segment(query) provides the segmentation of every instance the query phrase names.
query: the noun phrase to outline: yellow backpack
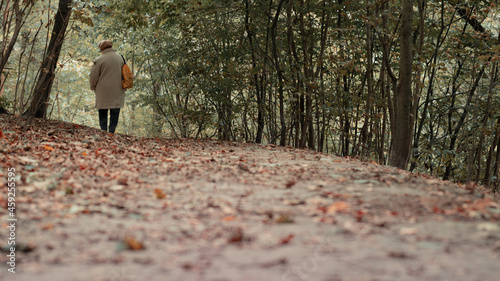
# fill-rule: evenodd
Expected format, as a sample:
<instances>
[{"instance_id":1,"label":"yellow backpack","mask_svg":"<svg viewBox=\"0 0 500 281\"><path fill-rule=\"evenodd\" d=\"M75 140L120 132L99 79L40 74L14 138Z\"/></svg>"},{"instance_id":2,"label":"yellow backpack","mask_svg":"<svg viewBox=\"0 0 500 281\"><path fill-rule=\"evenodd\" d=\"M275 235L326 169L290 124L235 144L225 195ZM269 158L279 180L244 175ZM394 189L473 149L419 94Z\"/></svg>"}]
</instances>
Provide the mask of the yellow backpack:
<instances>
[{"instance_id":1,"label":"yellow backpack","mask_svg":"<svg viewBox=\"0 0 500 281\"><path fill-rule=\"evenodd\" d=\"M122 67L122 88L127 89L131 89L133 86L133 74L132 72L126 63L126 62L123 56L122 57L124 64Z\"/></svg>"}]
</instances>

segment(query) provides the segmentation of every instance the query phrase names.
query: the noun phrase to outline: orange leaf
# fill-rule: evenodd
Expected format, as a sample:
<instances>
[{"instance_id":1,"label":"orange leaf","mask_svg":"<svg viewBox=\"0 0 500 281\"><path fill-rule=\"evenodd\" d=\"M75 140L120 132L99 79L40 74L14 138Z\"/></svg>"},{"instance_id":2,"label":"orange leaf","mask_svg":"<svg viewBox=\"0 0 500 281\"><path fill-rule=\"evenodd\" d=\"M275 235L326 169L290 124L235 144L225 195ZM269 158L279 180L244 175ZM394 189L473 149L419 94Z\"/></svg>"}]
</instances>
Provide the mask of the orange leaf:
<instances>
[{"instance_id":1,"label":"orange leaf","mask_svg":"<svg viewBox=\"0 0 500 281\"><path fill-rule=\"evenodd\" d=\"M166 198L166 194L164 193L163 192L161 189L157 188L155 190L154 188L154 193L157 199L162 199Z\"/></svg>"},{"instance_id":2,"label":"orange leaf","mask_svg":"<svg viewBox=\"0 0 500 281\"><path fill-rule=\"evenodd\" d=\"M327 213L330 214L336 213L337 212L346 211L349 207L350 206L346 203L342 201L338 202L336 202L332 204L328 207Z\"/></svg>"},{"instance_id":3,"label":"orange leaf","mask_svg":"<svg viewBox=\"0 0 500 281\"><path fill-rule=\"evenodd\" d=\"M54 225L52 223L48 223L42 226L42 230L50 230L54 228Z\"/></svg>"},{"instance_id":4,"label":"orange leaf","mask_svg":"<svg viewBox=\"0 0 500 281\"><path fill-rule=\"evenodd\" d=\"M143 250L145 249L144 245L133 237L129 236L125 236L124 241L128 248L129 249L135 251L139 250Z\"/></svg>"},{"instance_id":5,"label":"orange leaf","mask_svg":"<svg viewBox=\"0 0 500 281\"><path fill-rule=\"evenodd\" d=\"M232 221L236 219L235 218L234 216L225 216L222 220L226 222Z\"/></svg>"},{"instance_id":6,"label":"orange leaf","mask_svg":"<svg viewBox=\"0 0 500 281\"><path fill-rule=\"evenodd\" d=\"M47 145L46 146L45 144L44 149L48 151L53 151L54 149L54 148Z\"/></svg>"},{"instance_id":7,"label":"orange leaf","mask_svg":"<svg viewBox=\"0 0 500 281\"><path fill-rule=\"evenodd\" d=\"M82 152L83 157L84 156L87 156L87 153L86 152Z\"/></svg>"}]
</instances>

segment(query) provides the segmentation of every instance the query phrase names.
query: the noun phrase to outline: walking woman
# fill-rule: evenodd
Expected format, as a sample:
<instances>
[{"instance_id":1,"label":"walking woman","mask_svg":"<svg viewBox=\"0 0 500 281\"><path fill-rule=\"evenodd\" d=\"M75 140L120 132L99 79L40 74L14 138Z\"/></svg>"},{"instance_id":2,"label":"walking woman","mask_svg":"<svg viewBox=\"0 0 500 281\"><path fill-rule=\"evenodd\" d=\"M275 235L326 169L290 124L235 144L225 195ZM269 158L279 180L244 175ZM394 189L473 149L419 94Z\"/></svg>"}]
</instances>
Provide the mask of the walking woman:
<instances>
[{"instance_id":1,"label":"walking woman","mask_svg":"<svg viewBox=\"0 0 500 281\"><path fill-rule=\"evenodd\" d=\"M125 91L122 86L122 76L121 69L124 64L123 58L112 48L113 44L110 40L103 40L98 45L101 51L101 56L94 60L90 73L90 89L95 92L95 106L99 112L99 121L101 129L108 132L108 109L110 113L109 132L114 133L118 123L119 117L120 109L124 107Z\"/></svg>"}]
</instances>

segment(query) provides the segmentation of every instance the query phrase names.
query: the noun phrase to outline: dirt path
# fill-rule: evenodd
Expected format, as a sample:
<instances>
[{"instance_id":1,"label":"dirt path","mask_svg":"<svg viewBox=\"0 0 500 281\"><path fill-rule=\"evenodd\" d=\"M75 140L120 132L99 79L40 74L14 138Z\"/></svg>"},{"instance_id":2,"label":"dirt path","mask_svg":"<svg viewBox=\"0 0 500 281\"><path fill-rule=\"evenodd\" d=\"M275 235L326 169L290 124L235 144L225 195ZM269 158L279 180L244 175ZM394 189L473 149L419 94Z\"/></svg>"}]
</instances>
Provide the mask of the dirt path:
<instances>
[{"instance_id":1,"label":"dirt path","mask_svg":"<svg viewBox=\"0 0 500 281\"><path fill-rule=\"evenodd\" d=\"M477 190L471 191L451 183L375 164L306 151L275 146L212 141L148 139L119 135L109 136L96 129L50 120L25 131L5 117L0 128L5 136L0 141L0 183L2 187L0 244L5 246L0 259L0 280L107 280L111 281L136 280L325 280L500 280L498 269L500 250L500 210L498 197ZM15 177L16 189L15 274L9 272L9 217L7 188L11 176ZM15 174L7 174L14 167Z\"/></svg>"}]
</instances>

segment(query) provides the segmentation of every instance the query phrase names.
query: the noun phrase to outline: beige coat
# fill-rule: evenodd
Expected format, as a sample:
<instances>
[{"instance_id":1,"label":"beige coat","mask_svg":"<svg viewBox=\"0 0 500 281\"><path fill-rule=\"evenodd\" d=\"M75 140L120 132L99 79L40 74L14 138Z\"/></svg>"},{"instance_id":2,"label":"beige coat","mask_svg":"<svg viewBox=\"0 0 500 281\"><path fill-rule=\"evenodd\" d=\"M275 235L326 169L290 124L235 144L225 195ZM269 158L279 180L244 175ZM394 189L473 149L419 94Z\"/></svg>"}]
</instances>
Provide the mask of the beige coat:
<instances>
[{"instance_id":1,"label":"beige coat","mask_svg":"<svg viewBox=\"0 0 500 281\"><path fill-rule=\"evenodd\" d=\"M122 87L121 80L122 82L121 68L124 63L122 57L116 53L114 49L110 48L103 51L101 56L94 60L90 73L90 89L95 91L95 107L98 109L105 109L122 108L124 107L125 91Z\"/></svg>"}]
</instances>

